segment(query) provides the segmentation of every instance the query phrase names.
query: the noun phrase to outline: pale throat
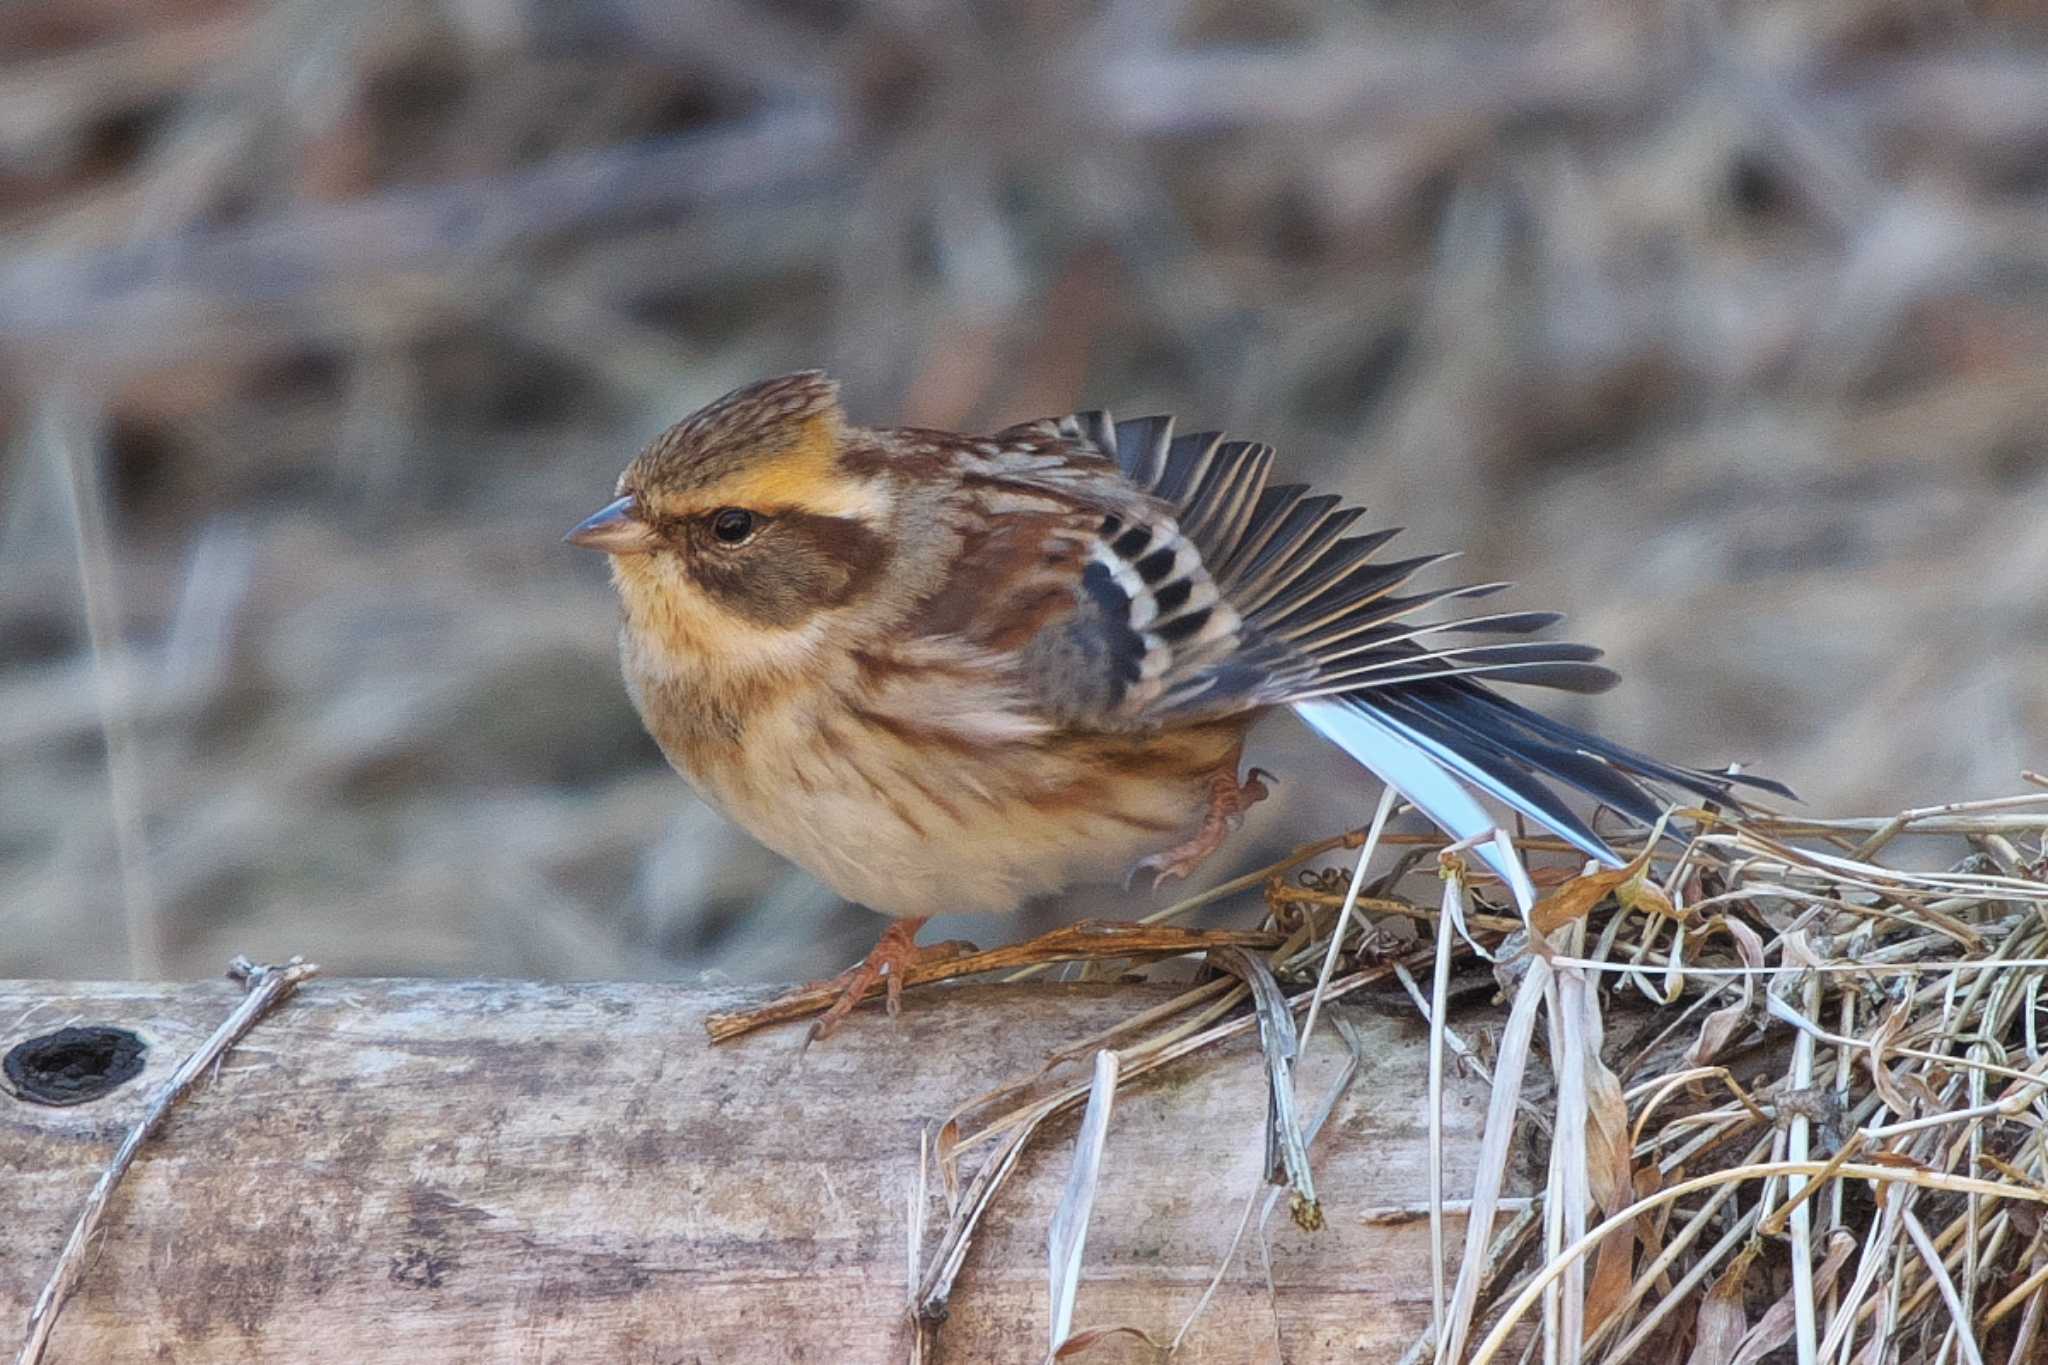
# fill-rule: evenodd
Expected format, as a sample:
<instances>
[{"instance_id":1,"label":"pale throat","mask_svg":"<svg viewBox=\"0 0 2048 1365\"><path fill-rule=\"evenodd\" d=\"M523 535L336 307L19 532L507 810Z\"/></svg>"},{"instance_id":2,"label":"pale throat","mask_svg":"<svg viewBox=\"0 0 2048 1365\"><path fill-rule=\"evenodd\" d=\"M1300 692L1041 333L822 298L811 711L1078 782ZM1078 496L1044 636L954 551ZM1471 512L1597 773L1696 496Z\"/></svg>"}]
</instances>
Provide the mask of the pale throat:
<instances>
[{"instance_id":1,"label":"pale throat","mask_svg":"<svg viewBox=\"0 0 2048 1365\"><path fill-rule=\"evenodd\" d=\"M764 627L718 605L688 581L680 566L656 556L614 558L613 577L624 611L627 663L652 679L723 690L780 682L814 667L827 629L823 613L794 628Z\"/></svg>"}]
</instances>

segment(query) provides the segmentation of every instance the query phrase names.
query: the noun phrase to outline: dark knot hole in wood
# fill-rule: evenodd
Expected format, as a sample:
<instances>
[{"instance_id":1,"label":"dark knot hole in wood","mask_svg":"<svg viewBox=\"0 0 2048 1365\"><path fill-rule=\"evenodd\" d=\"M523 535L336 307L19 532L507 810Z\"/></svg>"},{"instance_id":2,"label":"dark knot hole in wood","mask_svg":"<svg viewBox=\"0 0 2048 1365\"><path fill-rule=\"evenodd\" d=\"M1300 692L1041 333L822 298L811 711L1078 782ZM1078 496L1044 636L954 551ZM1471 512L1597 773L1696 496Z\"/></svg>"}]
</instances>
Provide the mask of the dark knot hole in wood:
<instances>
[{"instance_id":1,"label":"dark knot hole in wood","mask_svg":"<svg viewBox=\"0 0 2048 1365\"><path fill-rule=\"evenodd\" d=\"M26 1040L9 1050L4 1059L4 1073L19 1099L47 1105L69 1105L87 1102L104 1096L142 1073L147 1049L141 1038L128 1030L110 1027L68 1027Z\"/></svg>"}]
</instances>

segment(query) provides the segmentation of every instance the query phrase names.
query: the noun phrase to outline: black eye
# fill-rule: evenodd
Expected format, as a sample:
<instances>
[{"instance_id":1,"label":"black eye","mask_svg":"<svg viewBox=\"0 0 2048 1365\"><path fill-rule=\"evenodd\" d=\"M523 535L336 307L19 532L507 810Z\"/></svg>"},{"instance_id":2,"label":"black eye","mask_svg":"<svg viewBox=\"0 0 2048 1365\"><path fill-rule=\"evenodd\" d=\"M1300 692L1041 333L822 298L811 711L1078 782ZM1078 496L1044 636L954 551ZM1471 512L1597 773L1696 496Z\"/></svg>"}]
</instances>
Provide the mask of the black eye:
<instances>
[{"instance_id":1,"label":"black eye","mask_svg":"<svg viewBox=\"0 0 2048 1365\"><path fill-rule=\"evenodd\" d=\"M753 534L757 521L751 512L738 508L722 508L713 513L710 522L713 535L722 543L735 545L744 542Z\"/></svg>"}]
</instances>

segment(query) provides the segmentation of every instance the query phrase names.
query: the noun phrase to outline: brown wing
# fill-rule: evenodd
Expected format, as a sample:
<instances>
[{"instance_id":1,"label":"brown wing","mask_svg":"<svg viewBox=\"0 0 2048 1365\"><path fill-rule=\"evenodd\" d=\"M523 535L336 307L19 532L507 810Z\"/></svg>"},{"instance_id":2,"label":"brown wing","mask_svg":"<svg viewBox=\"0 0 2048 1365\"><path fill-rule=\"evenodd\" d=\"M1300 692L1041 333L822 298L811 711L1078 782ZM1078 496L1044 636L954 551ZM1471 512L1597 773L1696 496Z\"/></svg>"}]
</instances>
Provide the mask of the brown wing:
<instances>
[{"instance_id":1,"label":"brown wing","mask_svg":"<svg viewBox=\"0 0 2048 1365\"><path fill-rule=\"evenodd\" d=\"M1297 485L1269 486L1271 448L1206 433L1173 439L1169 418L1117 423L1098 413L1012 428L971 449L964 479L984 505L960 567L958 623L1005 621L1003 648L1018 651L1035 689L1064 722L1119 730L1182 723L1315 696L1430 677L1484 675L1589 691L1614 681L1587 646L1551 641L1425 646L1434 632L1485 630L1527 633L1556 620L1554 614L1521 612L1421 625L1409 619L1423 607L1496 591L1496 583L1396 596L1416 572L1449 556L1433 555L1390 561L1374 557L1396 532L1347 533L1364 511ZM992 584L1008 596L1004 611L990 610Z\"/></svg>"},{"instance_id":2,"label":"brown wing","mask_svg":"<svg viewBox=\"0 0 2048 1365\"><path fill-rule=\"evenodd\" d=\"M1487 683L1508 682L1581 692L1601 691L1618 680L1589 645L1530 637L1561 619L1555 612L1513 611L1430 618L1427 609L1494 594L1507 584L1487 583L1408 591L1412 578L1451 555L1381 558L1397 529L1355 531L1365 511L1302 485L1272 485L1270 448L1208 432L1175 437L1170 417L1115 422L1105 413L1084 413L999 434L996 441L1058 437L1088 466L1107 459L1142 497L1104 506L1075 589L1076 609L1052 620L1027 647L1055 666L1040 687L1073 691L1068 670L1081 661L1099 670L1088 700L1095 723L1116 726L1177 724L1256 707L1315 702L1363 711L1407 747L1604 857L1613 857L1543 780L1559 779L1638 819L1653 820L1663 807L1637 780L1675 785L1712 799L1731 800L1734 782L1791 795L1770 780L1669 765L1546 718L1493 692ZM1361 761L1384 767L1386 751L1375 743ZM1099 680L1104 665L1116 668L1113 686Z\"/></svg>"},{"instance_id":3,"label":"brown wing","mask_svg":"<svg viewBox=\"0 0 2048 1365\"><path fill-rule=\"evenodd\" d=\"M1157 659L1148 660L1145 637L1131 624L1129 600L1110 585L1103 559L1104 528L1154 508L1154 502L1124 480L1108 460L1066 441L1047 426L1010 431L984 442L951 442L947 454L960 489L951 513L960 544L945 582L921 604L906 628L909 635L956 642L1015 681L1018 704L1052 726L1113 732L1152 728L1141 699L1156 690Z\"/></svg>"},{"instance_id":4,"label":"brown wing","mask_svg":"<svg viewBox=\"0 0 2048 1365\"><path fill-rule=\"evenodd\" d=\"M1487 792L1607 860L1614 856L1547 783L1561 780L1637 819L1654 820L1664 807L1641 783L1669 784L1725 801L1736 782L1784 793L1767 779L1672 766L1551 720L1490 690L1494 681L1594 692L1616 681L1590 646L1528 637L1559 619L1555 613L1519 611L1428 620L1426 609L1496 592L1500 582L1406 592L1418 572L1451 556L1378 557L1396 531L1353 532L1364 511L1301 485L1270 484L1271 449L1205 432L1175 438L1168 417L1120 422L1089 412L951 445L961 488L961 550L948 583L928 601L912 632L966 643L1014 679L1033 723L1115 733L1184 725L1269 706L1294 703L1318 730L1413 795L1431 768ZM1471 643L1472 634L1509 637Z\"/></svg>"},{"instance_id":5,"label":"brown wing","mask_svg":"<svg viewBox=\"0 0 2048 1365\"><path fill-rule=\"evenodd\" d=\"M963 543L948 584L927 603L914 631L961 638L1011 660L1037 708L1062 725L1104 730L1134 730L1189 723L1315 696L1426 678L1482 674L1587 690L1614 680L1586 646L1551 641L1424 647L1432 631L1530 631L1557 619L1549 613L1507 613L1460 621L1416 625L1408 619L1422 607L1498 590L1496 583L1397 597L1397 589L1443 554L1391 561L1374 558L1395 531L1347 534L1364 511L1297 485L1269 486L1271 448L1205 433L1173 439L1170 418L1117 423L1098 413L1013 427L983 441L947 441L964 504L958 525Z\"/></svg>"}]
</instances>

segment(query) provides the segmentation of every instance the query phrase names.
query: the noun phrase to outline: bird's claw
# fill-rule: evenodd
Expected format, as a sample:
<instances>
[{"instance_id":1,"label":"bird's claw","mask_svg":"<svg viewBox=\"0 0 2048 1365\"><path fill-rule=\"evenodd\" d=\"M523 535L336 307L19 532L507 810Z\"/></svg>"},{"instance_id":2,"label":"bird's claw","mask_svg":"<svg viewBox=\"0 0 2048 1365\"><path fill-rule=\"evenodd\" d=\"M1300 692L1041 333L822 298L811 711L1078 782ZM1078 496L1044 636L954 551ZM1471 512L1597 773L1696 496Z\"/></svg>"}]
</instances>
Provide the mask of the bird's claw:
<instances>
[{"instance_id":1,"label":"bird's claw","mask_svg":"<svg viewBox=\"0 0 2048 1365\"><path fill-rule=\"evenodd\" d=\"M866 959L833 978L812 984L814 989L836 990L840 993L830 1008L811 1025L804 1046L828 1038L852 1010L865 999L879 981L885 989L885 1012L892 1018L899 1016L906 972L925 963L951 961L979 950L973 943L954 939L927 946L916 945L915 935L924 920L910 919L893 922Z\"/></svg>"},{"instance_id":2,"label":"bird's claw","mask_svg":"<svg viewBox=\"0 0 2048 1365\"><path fill-rule=\"evenodd\" d=\"M1166 882L1178 876L1184 876L1189 869L1175 867L1165 854L1153 854L1138 860L1129 868L1123 880L1123 889L1128 892L1134 888L1142 874L1153 873L1150 889L1155 891Z\"/></svg>"},{"instance_id":3,"label":"bird's claw","mask_svg":"<svg viewBox=\"0 0 2048 1365\"><path fill-rule=\"evenodd\" d=\"M1270 772L1256 767L1249 769L1241 782L1232 768L1212 775L1209 784L1209 802L1201 827L1193 838L1173 848L1142 858L1131 867L1124 880L1125 890L1130 890L1142 874L1151 873L1153 891L1170 881L1186 877L1219 848L1226 838L1242 826L1247 809L1270 795L1270 785L1278 782Z\"/></svg>"}]
</instances>

